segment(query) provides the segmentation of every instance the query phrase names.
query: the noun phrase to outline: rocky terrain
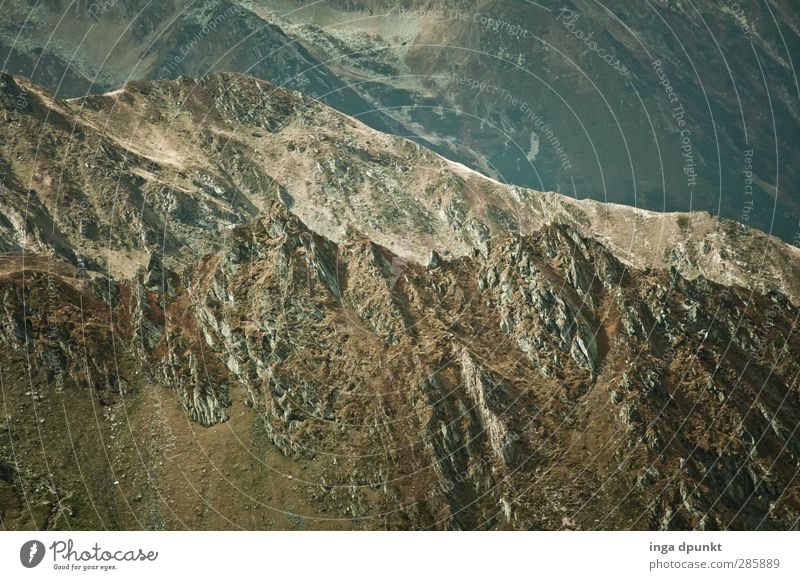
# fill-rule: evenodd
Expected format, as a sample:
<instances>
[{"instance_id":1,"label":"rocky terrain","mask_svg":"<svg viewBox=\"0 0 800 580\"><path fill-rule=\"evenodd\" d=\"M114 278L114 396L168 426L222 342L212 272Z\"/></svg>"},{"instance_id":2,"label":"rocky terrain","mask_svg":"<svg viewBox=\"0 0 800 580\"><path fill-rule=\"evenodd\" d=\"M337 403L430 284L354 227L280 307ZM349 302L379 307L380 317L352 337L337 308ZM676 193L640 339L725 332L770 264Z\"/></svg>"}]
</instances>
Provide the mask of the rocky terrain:
<instances>
[{"instance_id":1,"label":"rocky terrain","mask_svg":"<svg viewBox=\"0 0 800 580\"><path fill-rule=\"evenodd\" d=\"M278 24L354 86L368 101L448 155L504 182L661 211L704 210L736 220L792 241L798 232L797 164L792 152L800 131L799 92L792 58L800 46L800 22L791 3L692 2L620 0L611 5L583 0L552 2L496 2L492 0L365 0L356 2L284 0L252 0L242 4Z\"/></svg>"},{"instance_id":2,"label":"rocky terrain","mask_svg":"<svg viewBox=\"0 0 800 580\"><path fill-rule=\"evenodd\" d=\"M174 79L181 75L201 76L213 71L238 71L311 95L376 129L407 137L502 182L659 211L700 210L738 221L796 244L800 225L798 161L794 149L800 130L799 92L792 56L800 49L800 21L792 3L786 0L747 3L709 0L687 2L620 0L613 6L590 1L496 2L492 0L375 0L307 2L303 0L217 0L199 3L177 0L155 4L146 0L6 0L0 19L0 55L7 71L29 77L64 98L106 92L131 79Z\"/></svg>"},{"instance_id":3,"label":"rocky terrain","mask_svg":"<svg viewBox=\"0 0 800 580\"><path fill-rule=\"evenodd\" d=\"M231 228L250 221L273 200L279 200L315 232L339 243L350 225L404 259L427 264L433 251L445 258L467 255L477 248L484 252L493 236L514 232L527 234L551 223L570 223L580 234L603 241L625 264L641 268L675 268L684 275L765 291L778 290L797 300L800 295L800 282L796 269L799 250L763 233L701 213L654 213L618 205L573 200L551 192L540 192L498 183L404 139L380 133L309 98L235 73L215 75L160 82L134 81L108 94L64 101L20 77L1 76L4 112L3 148L0 152L6 195L0 210L0 246L4 251L54 252L91 274L130 278L155 252L177 270L224 245Z\"/></svg>"},{"instance_id":4,"label":"rocky terrain","mask_svg":"<svg viewBox=\"0 0 800 580\"><path fill-rule=\"evenodd\" d=\"M215 74L208 77L128 84L108 94L64 101L20 77L0 76L0 169L3 179L0 208L0 393L0 520L5 529L797 529L800 514L800 418L797 249L765 234L703 214L656 214L499 184L405 139L385 135L297 93L237 74Z\"/></svg>"}]
</instances>

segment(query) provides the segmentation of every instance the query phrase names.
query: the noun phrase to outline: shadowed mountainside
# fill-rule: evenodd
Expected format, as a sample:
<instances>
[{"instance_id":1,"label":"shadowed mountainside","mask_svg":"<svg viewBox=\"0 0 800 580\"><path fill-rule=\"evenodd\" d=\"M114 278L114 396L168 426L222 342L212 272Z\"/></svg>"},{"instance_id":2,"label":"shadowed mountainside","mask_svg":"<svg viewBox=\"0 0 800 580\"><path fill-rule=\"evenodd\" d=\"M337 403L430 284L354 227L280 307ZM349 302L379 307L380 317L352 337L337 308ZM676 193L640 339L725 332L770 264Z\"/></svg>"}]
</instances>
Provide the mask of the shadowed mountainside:
<instances>
[{"instance_id":1,"label":"shadowed mountainside","mask_svg":"<svg viewBox=\"0 0 800 580\"><path fill-rule=\"evenodd\" d=\"M3 116L0 155L4 180L0 210L0 325L3 419L0 428L0 518L5 529L183 528L328 529L796 529L800 512L797 479L800 346L794 329L797 322L797 251L774 238L703 214L652 214L626 207L577 201L496 183L403 139L383 135L308 98L237 74L129 84L111 94L62 102L21 78L1 76Z\"/></svg>"},{"instance_id":2,"label":"shadowed mountainside","mask_svg":"<svg viewBox=\"0 0 800 580\"><path fill-rule=\"evenodd\" d=\"M242 72L311 95L379 130L410 137L444 155L507 183L659 211L706 211L753 226L793 243L800 229L798 161L794 150L800 131L799 91L792 57L800 47L800 22L791 2L722 3L712 0L681 2L621 0L612 6L586 0L559 2L496 2L492 0L366 0L357 2L277 0L191 2L187 0L154 3L147 0L89 1L7 0L0 18L0 51L6 71L27 76L64 98L107 91L133 79L174 79L181 75L201 76L214 71Z\"/></svg>"}]
</instances>

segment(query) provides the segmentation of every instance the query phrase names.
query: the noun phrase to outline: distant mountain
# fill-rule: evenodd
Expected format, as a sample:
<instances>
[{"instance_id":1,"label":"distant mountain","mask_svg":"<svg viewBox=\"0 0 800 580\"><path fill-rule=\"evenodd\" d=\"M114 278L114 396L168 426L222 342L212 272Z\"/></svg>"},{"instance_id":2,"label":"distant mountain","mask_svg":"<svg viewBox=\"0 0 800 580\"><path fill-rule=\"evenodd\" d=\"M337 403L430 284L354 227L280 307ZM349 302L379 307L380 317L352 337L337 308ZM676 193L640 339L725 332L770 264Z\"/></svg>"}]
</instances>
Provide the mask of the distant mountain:
<instances>
[{"instance_id":1,"label":"distant mountain","mask_svg":"<svg viewBox=\"0 0 800 580\"><path fill-rule=\"evenodd\" d=\"M266 7L270 16L377 107L396 118L405 127L447 151L447 155L508 183L660 211L703 210L750 225L797 243L800 226L800 167L794 151L800 136L800 90L792 57L800 52L800 18L792 2L740 3L699 0L690 2L622 0L612 4L578 0L559 2L497 2L493 0L367 0L356 2L306 2L299 0L253 0L242 5Z\"/></svg>"},{"instance_id":2,"label":"distant mountain","mask_svg":"<svg viewBox=\"0 0 800 580\"><path fill-rule=\"evenodd\" d=\"M595 2L495 2L491 0L367 0L354 2L275 0L152 3L142 0L108 2L16 1L6 2L0 21L0 43L7 71L29 77L65 98L109 90L131 79L159 79L221 71L242 72L311 95L379 130L412 138L448 157L507 183L659 211L706 210L797 243L800 230L800 178L795 145L800 136L800 96L792 56L800 51L800 19L788 1L746 5L700 0L690 3L623 0L611 7Z\"/></svg>"},{"instance_id":3,"label":"distant mountain","mask_svg":"<svg viewBox=\"0 0 800 580\"><path fill-rule=\"evenodd\" d=\"M0 520L5 529L208 529L231 528L284 529L796 529L800 516L797 479L800 346L796 334L800 251L772 236L704 214L661 214L503 185L407 140L379 132L312 99L239 74L215 74L175 81L135 81L105 95L63 100L22 78L0 75L0 196L0 364L4 408L0 431Z\"/></svg>"},{"instance_id":4,"label":"distant mountain","mask_svg":"<svg viewBox=\"0 0 800 580\"><path fill-rule=\"evenodd\" d=\"M203 75L213 71L243 72L309 94L324 94L328 104L345 112L361 113L372 107L292 37L288 36L277 26L263 20L239 5L225 0L197 2L186 0L154 3L149 0L50 0L42 1L12 0L5 4L0 20L0 56L6 71L24 76L46 87L57 96L67 98L106 92L130 80L149 79L175 79L182 75ZM377 112L364 119L380 130L399 130L391 119Z\"/></svg>"}]
</instances>

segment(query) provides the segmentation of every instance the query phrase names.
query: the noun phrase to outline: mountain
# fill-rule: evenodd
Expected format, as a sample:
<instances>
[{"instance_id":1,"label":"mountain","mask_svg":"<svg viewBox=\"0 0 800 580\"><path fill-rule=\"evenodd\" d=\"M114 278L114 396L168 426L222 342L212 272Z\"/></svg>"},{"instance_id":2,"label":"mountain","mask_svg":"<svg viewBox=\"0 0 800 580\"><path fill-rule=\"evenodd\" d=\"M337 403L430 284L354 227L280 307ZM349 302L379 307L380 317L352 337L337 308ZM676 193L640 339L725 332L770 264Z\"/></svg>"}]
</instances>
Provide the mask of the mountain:
<instances>
[{"instance_id":1,"label":"mountain","mask_svg":"<svg viewBox=\"0 0 800 580\"><path fill-rule=\"evenodd\" d=\"M366 0L355 2L306 2L302 0L254 0L244 4L293 35L377 107L448 155L504 182L659 211L700 210L733 219L793 241L799 232L798 168L794 147L800 134L799 90L793 57L800 48L800 20L791 2L747 5L700 0L691 2L622 0L610 5L582 0L555 2L497 2L493 0Z\"/></svg>"},{"instance_id":2,"label":"mountain","mask_svg":"<svg viewBox=\"0 0 800 580\"><path fill-rule=\"evenodd\" d=\"M306 96L240 74L216 74L173 81L133 81L108 94L63 100L23 78L0 75L2 202L0 206L0 341L3 417L0 426L0 519L5 529L797 529L800 510L797 479L800 344L794 330L798 315L798 249L764 233L704 214L662 214L504 185L400 137L383 134Z\"/></svg>"},{"instance_id":3,"label":"mountain","mask_svg":"<svg viewBox=\"0 0 800 580\"><path fill-rule=\"evenodd\" d=\"M173 79L183 75L201 76L213 71L244 72L308 94L325 95L328 104L347 113L361 113L376 129L402 132L392 120L379 112L365 113L372 106L292 37L286 35L277 25L265 21L236 3L225 0L211 0L200 3L189 0L175 0L155 4L149 0L69 0L9 0L0 16L0 53L5 71L24 76L50 89L53 94L65 98L108 92L130 80L145 79Z\"/></svg>"},{"instance_id":4,"label":"mountain","mask_svg":"<svg viewBox=\"0 0 800 580\"><path fill-rule=\"evenodd\" d=\"M119 0L114 2L10 0L0 18L0 50L6 71L32 78L63 98L108 91L131 79L174 79L182 75L200 76L213 71L242 72L312 96L378 130L411 138L434 151L506 183L658 211L707 211L775 235L796 245L800 225L798 161L793 147L800 135L799 91L792 57L800 47L800 22L791 2L784 0L750 6L702 0L690 2L621 0L612 8L598 2L497 2L493 0L376 0L309 2L298 0L270 0L150 3L145 0Z\"/></svg>"}]
</instances>

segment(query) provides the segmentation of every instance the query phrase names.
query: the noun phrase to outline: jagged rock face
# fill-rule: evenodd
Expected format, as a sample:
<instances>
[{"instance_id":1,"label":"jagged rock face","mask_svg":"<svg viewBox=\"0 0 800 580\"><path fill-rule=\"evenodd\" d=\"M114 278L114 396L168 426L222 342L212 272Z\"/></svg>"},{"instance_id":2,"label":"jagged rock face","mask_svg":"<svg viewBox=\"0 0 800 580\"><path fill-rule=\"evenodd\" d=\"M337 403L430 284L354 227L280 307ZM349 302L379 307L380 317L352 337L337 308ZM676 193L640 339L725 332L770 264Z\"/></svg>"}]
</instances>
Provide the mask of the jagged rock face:
<instances>
[{"instance_id":1,"label":"jagged rock face","mask_svg":"<svg viewBox=\"0 0 800 580\"><path fill-rule=\"evenodd\" d=\"M566 225L551 225L533 234L504 236L468 256L421 265L403 260L352 229L338 244L312 231L278 202L249 224L234 228L220 249L178 274L155 259L132 279L110 284L46 262L30 265L23 275L10 261L3 277L2 362L7 418L1 433L4 526L198 527L524 529L682 529L689 528L786 529L797 525L800 503L797 493L800 344L792 331L799 309L781 293L760 294L682 276L675 270L639 270L624 266L606 247ZM41 507L26 513L23 498ZM67 461L69 445L80 455Z\"/></svg>"},{"instance_id":2,"label":"jagged rock face","mask_svg":"<svg viewBox=\"0 0 800 580\"><path fill-rule=\"evenodd\" d=\"M0 520L8 528L345 528L394 529L789 528L797 525L798 387L798 252L774 238L699 214L660 215L500 185L402 139L380 134L307 98L237 74L128 85L112 94L62 102L28 81L3 75L0 79L2 190L0 209L0 368L5 405L0 432Z\"/></svg>"},{"instance_id":3,"label":"jagged rock face","mask_svg":"<svg viewBox=\"0 0 800 580\"><path fill-rule=\"evenodd\" d=\"M361 2L308 3L301 0L255 0L246 6L259 6L290 35L355 85L363 97L454 159L505 182L657 210L705 210L763 229L792 242L798 231L798 165L781 161L794 146L800 115L791 53L797 45L800 22L790 1L747 5L701 0L689 2L618 0L614 5L568 0L556 3L498 2L491 0L368 0ZM743 173L752 169L754 186L745 191ZM764 102L772 104L773 117L759 114Z\"/></svg>"},{"instance_id":4,"label":"jagged rock face","mask_svg":"<svg viewBox=\"0 0 800 580\"><path fill-rule=\"evenodd\" d=\"M410 136L435 150L505 182L657 210L697 209L718 213L794 242L798 233L798 165L792 153L800 119L792 56L798 46L799 16L791 0L749 3L696 0L690 2L618 0L613 7L593 2L497 2L493 0L367 0L355 2L307 2L303 0L173 0L154 6L148 0L66 1L6 0L0 26L0 55L7 71L30 77L66 98L110 90L130 79L169 79L218 71L238 71L309 94L379 130ZM691 147L685 151L681 129L689 130ZM749 165L753 172L752 184L744 180Z\"/></svg>"},{"instance_id":5,"label":"jagged rock face","mask_svg":"<svg viewBox=\"0 0 800 580\"><path fill-rule=\"evenodd\" d=\"M446 259L470 254L476 248L485 253L492 237L510 232L529 234L551 223L573 223L580 235L603 242L624 263L640 268L675 268L687 278L704 277L724 285L740 285L763 292L778 290L800 301L800 250L754 230L704 214L660 214L503 185L445 159L409 141L381 134L310 99L242 75L216 74L206 78L159 82L133 82L110 94L62 102L24 79L3 76L0 152L4 202L0 207L0 250L56 254L78 267L94 274L129 279L156 254L177 271L222 246L231 227L250 221L272 200L279 200L315 232L338 243L345 239L349 225L403 259L427 264L433 255Z\"/></svg>"}]
</instances>

